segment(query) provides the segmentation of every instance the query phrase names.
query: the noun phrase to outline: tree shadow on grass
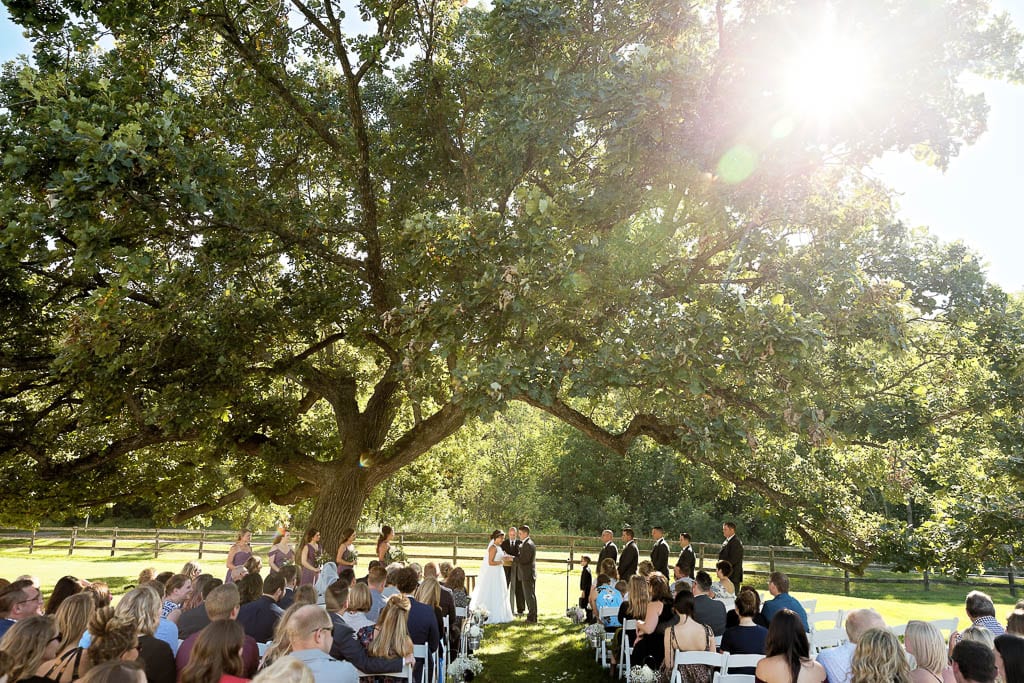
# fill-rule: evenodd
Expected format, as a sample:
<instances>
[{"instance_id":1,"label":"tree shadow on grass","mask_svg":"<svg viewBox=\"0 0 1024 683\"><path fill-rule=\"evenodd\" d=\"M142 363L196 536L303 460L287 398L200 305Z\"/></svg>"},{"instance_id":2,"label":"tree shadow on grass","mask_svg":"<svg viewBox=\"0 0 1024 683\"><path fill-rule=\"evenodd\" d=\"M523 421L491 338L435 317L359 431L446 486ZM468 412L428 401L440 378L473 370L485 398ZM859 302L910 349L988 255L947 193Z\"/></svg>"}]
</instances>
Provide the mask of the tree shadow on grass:
<instances>
[{"instance_id":1,"label":"tree shadow on grass","mask_svg":"<svg viewBox=\"0 0 1024 683\"><path fill-rule=\"evenodd\" d=\"M594 659L593 650L586 646L582 625L572 624L566 617L541 617L539 624L526 624L522 621L486 627L483 641L477 654L484 665L484 670L475 680L480 683L512 683L522 681L560 683L578 683L608 680L609 676Z\"/></svg>"}]
</instances>

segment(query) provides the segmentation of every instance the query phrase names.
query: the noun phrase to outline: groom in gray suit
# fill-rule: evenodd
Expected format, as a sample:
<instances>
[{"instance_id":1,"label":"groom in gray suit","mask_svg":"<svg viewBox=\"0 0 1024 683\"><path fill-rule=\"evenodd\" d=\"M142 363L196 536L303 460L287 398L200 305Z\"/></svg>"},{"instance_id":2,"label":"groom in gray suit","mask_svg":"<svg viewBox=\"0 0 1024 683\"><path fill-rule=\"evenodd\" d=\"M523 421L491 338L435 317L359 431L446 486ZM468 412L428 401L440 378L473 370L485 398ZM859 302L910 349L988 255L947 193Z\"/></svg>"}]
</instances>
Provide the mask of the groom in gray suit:
<instances>
[{"instance_id":1,"label":"groom in gray suit","mask_svg":"<svg viewBox=\"0 0 1024 683\"><path fill-rule=\"evenodd\" d=\"M536 574L536 547L530 535L530 529L528 525L520 525L518 529L518 536L521 542L518 556L513 561L514 580L518 581L522 586L526 601L527 611L526 623L537 623Z\"/></svg>"}]
</instances>

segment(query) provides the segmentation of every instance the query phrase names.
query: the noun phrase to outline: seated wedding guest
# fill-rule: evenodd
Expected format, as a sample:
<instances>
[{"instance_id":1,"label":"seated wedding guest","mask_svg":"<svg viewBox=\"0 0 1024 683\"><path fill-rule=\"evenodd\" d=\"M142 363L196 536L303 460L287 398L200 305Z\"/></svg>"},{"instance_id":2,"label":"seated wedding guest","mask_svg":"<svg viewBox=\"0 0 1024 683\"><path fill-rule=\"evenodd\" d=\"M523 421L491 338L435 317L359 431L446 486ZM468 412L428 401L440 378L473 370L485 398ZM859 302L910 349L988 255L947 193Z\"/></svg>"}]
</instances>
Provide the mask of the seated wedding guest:
<instances>
[{"instance_id":1,"label":"seated wedding guest","mask_svg":"<svg viewBox=\"0 0 1024 683\"><path fill-rule=\"evenodd\" d=\"M724 635L726 623L726 608L722 602L713 599L712 584L710 576L706 571L698 571L693 587L694 607L693 617L697 622L710 626L716 636Z\"/></svg>"},{"instance_id":2,"label":"seated wedding guest","mask_svg":"<svg viewBox=\"0 0 1024 683\"><path fill-rule=\"evenodd\" d=\"M358 673L351 663L336 660L328 654L333 643L332 636L333 625L326 611L322 608L315 605L303 605L297 609L288 622L288 636L291 648L290 655L306 664L312 672L317 683L358 683Z\"/></svg>"},{"instance_id":3,"label":"seated wedding guest","mask_svg":"<svg viewBox=\"0 0 1024 683\"><path fill-rule=\"evenodd\" d=\"M976 625L972 625L965 629L960 634L961 641L965 640L970 641L979 642L994 650L994 636L988 629Z\"/></svg>"},{"instance_id":4,"label":"seated wedding guest","mask_svg":"<svg viewBox=\"0 0 1024 683\"><path fill-rule=\"evenodd\" d=\"M155 580L156 574L155 568L151 567L148 567L140 571L137 579L136 586L142 585L154 580Z\"/></svg>"},{"instance_id":5,"label":"seated wedding guest","mask_svg":"<svg viewBox=\"0 0 1024 683\"><path fill-rule=\"evenodd\" d=\"M153 580L158 582L164 585L174 574L174 572L168 571L158 573Z\"/></svg>"},{"instance_id":6,"label":"seated wedding guest","mask_svg":"<svg viewBox=\"0 0 1024 683\"><path fill-rule=\"evenodd\" d=\"M385 600L383 594L387 573L383 567L378 565L369 569L366 585L370 591L371 599L371 607L366 616L372 621L376 623ZM464 571L462 575L464 582L465 576ZM468 606L468 595L465 606Z\"/></svg>"},{"instance_id":7,"label":"seated wedding guest","mask_svg":"<svg viewBox=\"0 0 1024 683\"><path fill-rule=\"evenodd\" d=\"M995 656L998 674L998 679L1004 683L1024 683L1024 638L1014 634L1006 633L995 638Z\"/></svg>"},{"instance_id":8,"label":"seated wedding guest","mask_svg":"<svg viewBox=\"0 0 1024 683\"><path fill-rule=\"evenodd\" d=\"M196 606L184 611L178 621L179 635L180 639L186 639L203 628L210 623L205 607L205 600L210 592L222 584L220 579L207 575L211 577L203 583L201 576L199 581L202 586L201 591L197 588L200 598Z\"/></svg>"},{"instance_id":9,"label":"seated wedding guest","mask_svg":"<svg viewBox=\"0 0 1024 683\"><path fill-rule=\"evenodd\" d=\"M49 615L54 615L58 607L65 599L82 591L83 587L82 582L77 578L70 576L65 576L58 580L46 602L44 610L44 614Z\"/></svg>"},{"instance_id":10,"label":"seated wedding guest","mask_svg":"<svg viewBox=\"0 0 1024 683\"><path fill-rule=\"evenodd\" d=\"M968 593L965 599L965 611L973 626L986 629L991 632L993 638L1004 633L1003 627L995 616L995 608L991 597L982 591L973 590ZM949 646L951 650L960 640L961 634L954 631L950 637Z\"/></svg>"},{"instance_id":11,"label":"seated wedding guest","mask_svg":"<svg viewBox=\"0 0 1024 683\"><path fill-rule=\"evenodd\" d=\"M367 651L368 655L379 660L398 661L405 663L413 663L413 642L409 634L407 626L411 601L404 595L399 594L390 597L381 613L380 618L374 628L366 627L357 633L358 640ZM374 678L374 683L397 683L400 679L393 677L383 676ZM422 668L422 662L416 661L417 668ZM421 680L417 674L414 680Z\"/></svg>"},{"instance_id":12,"label":"seated wedding guest","mask_svg":"<svg viewBox=\"0 0 1024 683\"><path fill-rule=\"evenodd\" d=\"M1007 623L1005 630L1006 633L1018 635L1024 635L1024 609L1017 608L1008 616Z\"/></svg>"},{"instance_id":13,"label":"seated wedding guest","mask_svg":"<svg viewBox=\"0 0 1024 683\"><path fill-rule=\"evenodd\" d=\"M372 604L370 589L364 584L355 583L350 585L348 600L348 605L342 617L352 630L356 631L375 622L368 618L368 613Z\"/></svg>"},{"instance_id":14,"label":"seated wedding guest","mask_svg":"<svg viewBox=\"0 0 1024 683\"><path fill-rule=\"evenodd\" d=\"M187 577L194 584L196 579L203 574L201 566L198 561L189 561L184 564L182 569L179 573Z\"/></svg>"},{"instance_id":15,"label":"seated wedding guest","mask_svg":"<svg viewBox=\"0 0 1024 683\"><path fill-rule=\"evenodd\" d=\"M629 579L628 586L628 592L629 598L622 601L618 613L618 619L621 624L625 625L628 619L640 622L647 618L650 599L649 585L643 576L636 574ZM619 659L622 640L621 636L623 627L616 630L611 646L611 665L614 670ZM636 629L628 629L625 633L629 647L633 647L637 633Z\"/></svg>"},{"instance_id":16,"label":"seated wedding guest","mask_svg":"<svg viewBox=\"0 0 1024 683\"><path fill-rule=\"evenodd\" d=\"M167 642L156 637L156 632L161 620L160 616L161 603L156 591L148 584L131 591L121 598L115 609L116 616L135 625L139 656L143 659L146 676L149 681L161 683L174 683L177 671L173 652L179 644L175 635L173 649Z\"/></svg>"},{"instance_id":17,"label":"seated wedding guest","mask_svg":"<svg viewBox=\"0 0 1024 683\"><path fill-rule=\"evenodd\" d=\"M57 629L61 636L57 657L44 663L38 673L48 679L60 683L68 683L79 678L89 667L89 663L85 648L78 644L85 633L92 615L96 610L94 598L90 594L83 592L71 596L62 602L55 616Z\"/></svg>"},{"instance_id":18,"label":"seated wedding guest","mask_svg":"<svg viewBox=\"0 0 1024 683\"><path fill-rule=\"evenodd\" d=\"M756 596L752 591L741 591L736 600L735 609L739 616L739 625L725 629L721 644L721 651L733 654L764 654L768 629L755 623L754 618L758 613L758 608ZM753 675L753 671L737 671L737 673Z\"/></svg>"},{"instance_id":19,"label":"seated wedding guest","mask_svg":"<svg viewBox=\"0 0 1024 683\"><path fill-rule=\"evenodd\" d=\"M414 562L410 562L407 566L415 572L418 582L423 580L423 570L421 564Z\"/></svg>"},{"instance_id":20,"label":"seated wedding guest","mask_svg":"<svg viewBox=\"0 0 1024 683\"><path fill-rule=\"evenodd\" d=\"M244 667L241 655L244 644L245 635L243 629L237 622L230 620L218 620L203 629L196 640L189 663L182 671L179 679L180 683L242 683L248 679L243 676Z\"/></svg>"},{"instance_id":21,"label":"seated wedding guest","mask_svg":"<svg viewBox=\"0 0 1024 683\"><path fill-rule=\"evenodd\" d=\"M171 647L172 651L176 653L179 641L179 633L177 625L164 617L159 617L159 608L157 612L159 619L154 635L156 638L165 642ZM153 591L157 594L158 604L162 602L165 587L163 583L155 579L139 587L140 588L147 588Z\"/></svg>"},{"instance_id":22,"label":"seated wedding guest","mask_svg":"<svg viewBox=\"0 0 1024 683\"><path fill-rule=\"evenodd\" d=\"M640 575L646 579L655 571L653 563L649 560L643 560L638 563L636 573Z\"/></svg>"},{"instance_id":23,"label":"seated wedding guest","mask_svg":"<svg viewBox=\"0 0 1024 683\"><path fill-rule=\"evenodd\" d=\"M136 623L132 620L116 615L113 607L98 609L91 617L88 629L91 641L88 647L88 658L92 666L97 666L103 663L116 660L133 661L139 658L139 647Z\"/></svg>"},{"instance_id":24,"label":"seated wedding guest","mask_svg":"<svg viewBox=\"0 0 1024 683\"><path fill-rule=\"evenodd\" d=\"M101 581L93 581L83 589L93 597L97 609L109 606L112 601L112 596L108 584Z\"/></svg>"},{"instance_id":25,"label":"seated wedding guest","mask_svg":"<svg viewBox=\"0 0 1024 683\"><path fill-rule=\"evenodd\" d=\"M282 608L286 610L293 604L295 597L295 593L299 569L294 563L283 567L280 573L285 582L285 588L284 593L279 603Z\"/></svg>"},{"instance_id":26,"label":"seated wedding guest","mask_svg":"<svg viewBox=\"0 0 1024 683\"><path fill-rule=\"evenodd\" d=\"M395 579L397 572L404 567L399 563L393 563L386 568L385 586L382 592L382 596L385 600L392 595L398 594L399 591L395 585Z\"/></svg>"},{"instance_id":27,"label":"seated wedding guest","mask_svg":"<svg viewBox=\"0 0 1024 683\"><path fill-rule=\"evenodd\" d=\"M293 604L308 605L314 605L318 604L319 596L315 587L309 584L306 584L296 587L293 599Z\"/></svg>"},{"instance_id":28,"label":"seated wedding guest","mask_svg":"<svg viewBox=\"0 0 1024 683\"><path fill-rule=\"evenodd\" d=\"M237 617L237 621L242 627L245 633L255 639L257 643L271 642L277 624L285 612L279 605L279 600L284 592L284 580L280 574L271 573L262 584L263 594L257 599L241 605ZM240 591L245 578L239 585Z\"/></svg>"},{"instance_id":29,"label":"seated wedding guest","mask_svg":"<svg viewBox=\"0 0 1024 683\"><path fill-rule=\"evenodd\" d=\"M453 567L451 563L446 561L442 561L439 566L440 579L443 586L443 582L446 581Z\"/></svg>"},{"instance_id":30,"label":"seated wedding guest","mask_svg":"<svg viewBox=\"0 0 1024 683\"><path fill-rule=\"evenodd\" d=\"M182 613L177 622L179 625L179 636L180 634L180 618L186 612L200 605L204 598L204 591L209 583L215 579L212 574L201 574L192 580L192 589L181 605L181 609Z\"/></svg>"},{"instance_id":31,"label":"seated wedding guest","mask_svg":"<svg viewBox=\"0 0 1024 683\"><path fill-rule=\"evenodd\" d=\"M884 627L870 629L863 633L856 647L851 664L851 683L910 683L911 679L908 659L895 634Z\"/></svg>"},{"instance_id":32,"label":"seated wedding guest","mask_svg":"<svg viewBox=\"0 0 1024 683\"><path fill-rule=\"evenodd\" d=\"M0 596L0 643L8 630L21 620L38 614L43 602L40 591L28 580L17 580L8 586Z\"/></svg>"},{"instance_id":33,"label":"seated wedding guest","mask_svg":"<svg viewBox=\"0 0 1024 683\"><path fill-rule=\"evenodd\" d=\"M262 562L260 558L256 556L251 556L243 565L248 575L254 574L261 575L262 567Z\"/></svg>"},{"instance_id":34,"label":"seated wedding guest","mask_svg":"<svg viewBox=\"0 0 1024 683\"><path fill-rule=\"evenodd\" d=\"M713 632L709 626L698 623L693 617L694 603L694 595L687 590L680 590L676 595L673 602L673 612L678 619L677 623L667 628L663 637L664 656L661 670L670 676L674 665L676 652L704 651L715 652L715 641ZM679 671L683 683L710 683L712 676L712 668L699 664L680 665Z\"/></svg>"},{"instance_id":35,"label":"seated wedding guest","mask_svg":"<svg viewBox=\"0 0 1024 683\"><path fill-rule=\"evenodd\" d=\"M443 615L448 617L451 625L455 620L455 606L454 597L450 588L446 587L442 582L437 564L429 562L423 567L424 579L433 578L439 583L440 592L439 605L442 611Z\"/></svg>"},{"instance_id":36,"label":"seated wedding guest","mask_svg":"<svg viewBox=\"0 0 1024 683\"><path fill-rule=\"evenodd\" d=\"M637 634L634 642L632 659L639 664L643 664L654 670L659 668L664 658L664 635L667 627L675 618L672 608L673 600L666 581L660 574L654 573L649 578L649 600L645 616L642 621L637 621Z\"/></svg>"},{"instance_id":37,"label":"seated wedding guest","mask_svg":"<svg viewBox=\"0 0 1024 683\"><path fill-rule=\"evenodd\" d=\"M238 587L234 584L226 583L212 590L205 600L204 605L211 623L224 620L235 620L240 609ZM259 663L259 650L256 641L248 636L244 636L242 658L244 670L243 676L250 677L255 673ZM176 657L177 669L183 671L190 661L193 648L202 631L191 635L181 643Z\"/></svg>"},{"instance_id":38,"label":"seated wedding guest","mask_svg":"<svg viewBox=\"0 0 1024 683\"><path fill-rule=\"evenodd\" d=\"M276 626L272 642L267 649L264 655L260 666L264 668L273 662L286 655L291 651L291 647L288 635L288 627L291 617L306 604L299 604L294 604L286 610Z\"/></svg>"},{"instance_id":39,"label":"seated wedding guest","mask_svg":"<svg viewBox=\"0 0 1024 683\"><path fill-rule=\"evenodd\" d=\"M244 565L253 554L251 543L252 532L247 529L241 529L238 534L235 542L230 548L225 563L227 570L224 583L233 583L241 579L246 573Z\"/></svg>"},{"instance_id":40,"label":"seated wedding guest","mask_svg":"<svg viewBox=\"0 0 1024 683\"><path fill-rule=\"evenodd\" d=\"M356 583L356 578L354 570L352 567L339 567L338 576L337 580L341 580L344 581L350 585Z\"/></svg>"},{"instance_id":41,"label":"seated wedding guest","mask_svg":"<svg viewBox=\"0 0 1024 683\"><path fill-rule=\"evenodd\" d=\"M886 628L884 621L878 613L869 609L858 609L850 612L846 619L845 627L848 641L836 647L828 648L819 653L816 659L825 669L829 683L849 683L851 674L851 667L855 650L864 633L872 629L882 629Z\"/></svg>"},{"instance_id":42,"label":"seated wedding guest","mask_svg":"<svg viewBox=\"0 0 1024 683\"><path fill-rule=\"evenodd\" d=\"M286 564L291 564L294 562L295 552L287 529L280 528L277 534L273 539L268 555L269 567L271 572L280 572Z\"/></svg>"},{"instance_id":43,"label":"seated wedding guest","mask_svg":"<svg viewBox=\"0 0 1024 683\"><path fill-rule=\"evenodd\" d=\"M340 661L350 661L360 672L375 673L400 672L404 666L401 658L371 657L357 639L358 629L354 629L342 617L351 607L352 590L343 582L336 582L327 589L326 604L334 629L330 655ZM375 624L368 622L363 626L372 629ZM353 588L359 587L365 590L365 586L357 583Z\"/></svg>"},{"instance_id":44,"label":"seated wedding guest","mask_svg":"<svg viewBox=\"0 0 1024 683\"><path fill-rule=\"evenodd\" d=\"M160 616L174 623L178 621L182 613L182 605L192 593L192 580L183 574L178 574L170 577L165 585L165 591L164 600L161 609Z\"/></svg>"},{"instance_id":45,"label":"seated wedding guest","mask_svg":"<svg viewBox=\"0 0 1024 683\"><path fill-rule=\"evenodd\" d=\"M621 592L611 585L611 577L603 573L598 576L596 588L594 590L595 594L593 605L593 610L595 615L600 615L600 610L604 608L613 608L618 610L623 601L623 596ZM621 623L617 616L609 616L603 618L606 631L613 632L621 626Z\"/></svg>"},{"instance_id":46,"label":"seated wedding guest","mask_svg":"<svg viewBox=\"0 0 1024 683\"><path fill-rule=\"evenodd\" d=\"M611 579L613 583L619 580L618 567L615 561L610 558L605 558L600 563L598 569L598 573L607 575Z\"/></svg>"},{"instance_id":47,"label":"seated wedding guest","mask_svg":"<svg viewBox=\"0 0 1024 683\"><path fill-rule=\"evenodd\" d=\"M982 643L974 641L962 641L955 646L951 657L955 680L959 683L994 683L998 674L993 650Z\"/></svg>"},{"instance_id":48,"label":"seated wedding guest","mask_svg":"<svg viewBox=\"0 0 1024 683\"><path fill-rule=\"evenodd\" d=\"M113 660L91 668L87 674L79 680L83 683L147 683L144 671L138 661L129 661Z\"/></svg>"},{"instance_id":49,"label":"seated wedding guest","mask_svg":"<svg viewBox=\"0 0 1024 683\"><path fill-rule=\"evenodd\" d=\"M810 631L805 610L798 600L789 594L790 586L789 578L785 573L776 571L769 575L768 589L773 598L765 602L762 608L763 615L770 623L775 614L783 609L788 609L798 615L804 625L805 631Z\"/></svg>"},{"instance_id":50,"label":"seated wedding guest","mask_svg":"<svg viewBox=\"0 0 1024 683\"><path fill-rule=\"evenodd\" d=\"M754 623L767 629L768 623L761 611L762 605L759 593L753 587L745 585L740 588L740 593L747 592L752 593L756 606L756 613L753 618ZM726 629L737 626L740 620L738 612L735 606L732 610L727 611L727 616Z\"/></svg>"},{"instance_id":51,"label":"seated wedding guest","mask_svg":"<svg viewBox=\"0 0 1024 683\"><path fill-rule=\"evenodd\" d=\"M245 605L258 599L263 593L263 580L259 573L249 573L236 582L239 592L240 605Z\"/></svg>"},{"instance_id":52,"label":"seated wedding guest","mask_svg":"<svg viewBox=\"0 0 1024 683\"><path fill-rule=\"evenodd\" d=\"M730 562L723 560L716 563L716 574L717 580L712 585L712 589L717 599L735 599L735 586L729 577L732 572L732 566Z\"/></svg>"},{"instance_id":53,"label":"seated wedding guest","mask_svg":"<svg viewBox=\"0 0 1024 683\"><path fill-rule=\"evenodd\" d=\"M436 615L432 607L415 600L413 594L418 587L416 570L411 567L407 567L398 571L395 577L396 585L401 594L410 599L409 603L407 624L409 636L414 644L426 644L430 653L437 652L440 642L440 632ZM422 663L417 661L414 674L414 679L420 679Z\"/></svg>"},{"instance_id":54,"label":"seated wedding guest","mask_svg":"<svg viewBox=\"0 0 1024 683\"><path fill-rule=\"evenodd\" d=\"M367 569L367 574L364 576L357 579L357 583L367 584L369 579L369 571L377 567L382 567L381 563L378 560L374 559L369 562Z\"/></svg>"},{"instance_id":55,"label":"seated wedding guest","mask_svg":"<svg viewBox=\"0 0 1024 683\"><path fill-rule=\"evenodd\" d=\"M253 683L316 683L311 670L299 660L287 655L277 659L270 665L262 669L256 677L252 679Z\"/></svg>"},{"instance_id":56,"label":"seated wedding guest","mask_svg":"<svg viewBox=\"0 0 1024 683\"><path fill-rule=\"evenodd\" d=\"M766 658L760 661L756 668L755 677L764 683L822 683L827 680L823 666L810 658L809 643L804 625L798 614L787 608L777 612L771 620L765 650Z\"/></svg>"},{"instance_id":57,"label":"seated wedding guest","mask_svg":"<svg viewBox=\"0 0 1024 683\"><path fill-rule=\"evenodd\" d=\"M332 562L326 562L322 567L317 579L313 584L317 593L317 604L324 605L324 596L328 587L338 580L338 573L336 564Z\"/></svg>"},{"instance_id":58,"label":"seated wedding guest","mask_svg":"<svg viewBox=\"0 0 1024 683\"><path fill-rule=\"evenodd\" d=\"M681 590L685 590L692 593L692 586L695 581L691 578L686 576L684 568L676 564L673 568L673 580L672 589L673 593L677 593Z\"/></svg>"},{"instance_id":59,"label":"seated wedding guest","mask_svg":"<svg viewBox=\"0 0 1024 683\"><path fill-rule=\"evenodd\" d=\"M36 674L44 662L51 661L56 657L61 638L54 620L51 616L32 615L21 619L11 627L0 644L0 652L6 654L6 670L0 672L0 676L6 675L6 680L12 683L20 682L43 683L49 680Z\"/></svg>"},{"instance_id":60,"label":"seated wedding guest","mask_svg":"<svg viewBox=\"0 0 1024 683\"><path fill-rule=\"evenodd\" d=\"M915 620L907 624L904 639L904 646L907 653L913 656L916 667L911 672L912 683L955 683L955 677L949 664L945 640L936 626L927 622ZM830 683L835 683L830 673ZM849 632L849 624L847 620L847 628Z\"/></svg>"},{"instance_id":61,"label":"seated wedding guest","mask_svg":"<svg viewBox=\"0 0 1024 683\"><path fill-rule=\"evenodd\" d=\"M444 617L444 613L440 605L440 587L436 579L430 578L425 578L415 590L412 596L415 600L431 608L434 613L440 638L444 642L447 648L446 634L443 621Z\"/></svg>"}]
</instances>

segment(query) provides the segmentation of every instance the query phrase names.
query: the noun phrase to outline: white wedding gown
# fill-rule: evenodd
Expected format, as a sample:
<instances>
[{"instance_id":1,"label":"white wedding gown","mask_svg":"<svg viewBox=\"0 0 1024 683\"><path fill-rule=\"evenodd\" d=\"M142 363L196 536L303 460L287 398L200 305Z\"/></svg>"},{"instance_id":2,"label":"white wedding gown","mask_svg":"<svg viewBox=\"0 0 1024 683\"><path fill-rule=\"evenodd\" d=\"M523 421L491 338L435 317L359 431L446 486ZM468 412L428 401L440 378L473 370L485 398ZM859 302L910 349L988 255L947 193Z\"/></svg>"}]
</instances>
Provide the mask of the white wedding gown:
<instances>
[{"instance_id":1,"label":"white wedding gown","mask_svg":"<svg viewBox=\"0 0 1024 683\"><path fill-rule=\"evenodd\" d=\"M489 614L487 623L504 623L513 621L513 615L509 599L509 593L503 568L500 564L495 566L489 564L488 559L490 549L494 544L492 540L485 553L475 588L471 596L470 610L474 610L480 607L485 607ZM497 547L495 561L500 561L505 555L501 548Z\"/></svg>"}]
</instances>

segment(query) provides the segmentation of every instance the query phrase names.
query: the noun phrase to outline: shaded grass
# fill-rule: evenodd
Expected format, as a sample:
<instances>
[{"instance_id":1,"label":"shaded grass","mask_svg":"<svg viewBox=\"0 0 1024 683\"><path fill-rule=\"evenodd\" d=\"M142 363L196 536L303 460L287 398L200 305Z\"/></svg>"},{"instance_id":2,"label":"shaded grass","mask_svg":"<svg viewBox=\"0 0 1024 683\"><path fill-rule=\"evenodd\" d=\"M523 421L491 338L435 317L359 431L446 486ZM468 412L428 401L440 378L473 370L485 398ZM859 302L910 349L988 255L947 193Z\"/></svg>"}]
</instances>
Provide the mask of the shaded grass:
<instances>
[{"instance_id":1,"label":"shaded grass","mask_svg":"<svg viewBox=\"0 0 1024 683\"><path fill-rule=\"evenodd\" d=\"M477 653L484 665L484 671L474 680L484 683L544 682L579 683L608 679L608 675L594 659L592 650L586 646L581 626L573 624L565 617L541 617L538 624L526 624L522 621L485 627L485 636Z\"/></svg>"}]
</instances>

